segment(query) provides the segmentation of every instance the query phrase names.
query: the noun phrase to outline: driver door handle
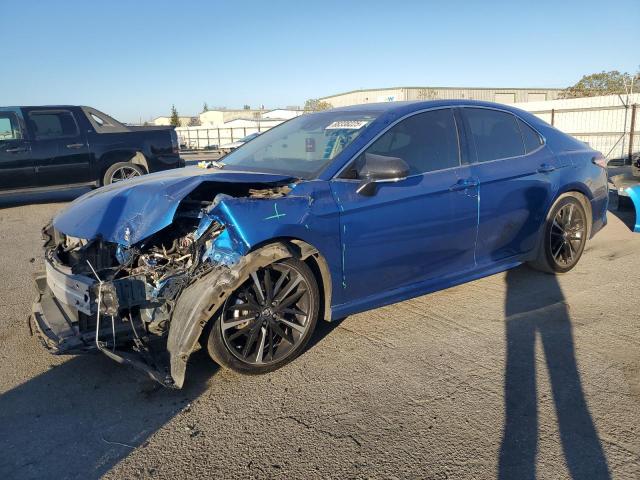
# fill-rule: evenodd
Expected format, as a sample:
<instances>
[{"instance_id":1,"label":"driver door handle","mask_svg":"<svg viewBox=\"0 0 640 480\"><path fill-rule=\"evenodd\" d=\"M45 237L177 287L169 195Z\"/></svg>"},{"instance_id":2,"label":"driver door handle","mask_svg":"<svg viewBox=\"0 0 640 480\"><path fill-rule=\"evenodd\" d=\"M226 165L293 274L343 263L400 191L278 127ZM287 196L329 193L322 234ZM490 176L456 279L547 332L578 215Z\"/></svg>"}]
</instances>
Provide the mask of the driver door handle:
<instances>
[{"instance_id":1,"label":"driver door handle","mask_svg":"<svg viewBox=\"0 0 640 480\"><path fill-rule=\"evenodd\" d=\"M85 144L81 143L76 143L74 144L70 144L66 145L67 148L72 149L77 149L81 148L85 146Z\"/></svg>"},{"instance_id":2,"label":"driver door handle","mask_svg":"<svg viewBox=\"0 0 640 480\"><path fill-rule=\"evenodd\" d=\"M464 190L470 188L477 187L479 183L477 179L473 178L469 178L465 179L461 179L453 185L449 187L449 191L459 191Z\"/></svg>"},{"instance_id":3,"label":"driver door handle","mask_svg":"<svg viewBox=\"0 0 640 480\"><path fill-rule=\"evenodd\" d=\"M17 147L13 148L9 148L5 150L8 153L20 153L29 151L29 148L27 147Z\"/></svg>"},{"instance_id":4,"label":"driver door handle","mask_svg":"<svg viewBox=\"0 0 640 480\"><path fill-rule=\"evenodd\" d=\"M554 171L555 169L555 167L554 166L549 164L544 163L540 165L537 171L540 173L549 173Z\"/></svg>"}]
</instances>

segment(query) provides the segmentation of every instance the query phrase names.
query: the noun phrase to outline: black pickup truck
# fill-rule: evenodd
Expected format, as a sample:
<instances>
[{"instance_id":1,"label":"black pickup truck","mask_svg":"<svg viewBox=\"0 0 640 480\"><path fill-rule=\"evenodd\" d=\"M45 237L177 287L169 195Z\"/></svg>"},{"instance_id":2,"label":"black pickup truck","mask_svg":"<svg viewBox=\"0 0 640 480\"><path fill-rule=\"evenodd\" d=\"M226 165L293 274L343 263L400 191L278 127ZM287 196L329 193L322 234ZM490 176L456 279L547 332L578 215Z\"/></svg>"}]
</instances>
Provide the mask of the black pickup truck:
<instances>
[{"instance_id":1,"label":"black pickup truck","mask_svg":"<svg viewBox=\"0 0 640 480\"><path fill-rule=\"evenodd\" d=\"M56 187L81 186L101 186L140 175L185 166L178 153L178 139L173 127L148 127L128 126L93 108L82 106L31 106L27 107L0 107L0 193L24 190L49 190Z\"/></svg>"}]
</instances>

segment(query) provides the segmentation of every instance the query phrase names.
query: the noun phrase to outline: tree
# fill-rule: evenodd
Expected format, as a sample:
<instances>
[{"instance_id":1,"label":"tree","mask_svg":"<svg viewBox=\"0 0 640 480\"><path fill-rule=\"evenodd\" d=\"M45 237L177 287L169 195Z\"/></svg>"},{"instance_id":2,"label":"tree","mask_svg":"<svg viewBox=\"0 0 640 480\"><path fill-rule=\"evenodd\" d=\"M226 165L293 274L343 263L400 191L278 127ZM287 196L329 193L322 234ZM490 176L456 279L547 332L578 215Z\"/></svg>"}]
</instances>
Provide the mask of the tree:
<instances>
[{"instance_id":1,"label":"tree","mask_svg":"<svg viewBox=\"0 0 640 480\"><path fill-rule=\"evenodd\" d=\"M199 117L191 117L188 126L194 127L192 126L201 126L201 123Z\"/></svg>"},{"instance_id":2,"label":"tree","mask_svg":"<svg viewBox=\"0 0 640 480\"><path fill-rule=\"evenodd\" d=\"M204 102L203 104L203 108L202 112L206 112L210 110L209 109L207 102Z\"/></svg>"},{"instance_id":3,"label":"tree","mask_svg":"<svg viewBox=\"0 0 640 480\"><path fill-rule=\"evenodd\" d=\"M320 111L327 110L333 108L333 105L328 102L317 99L308 99L305 103L304 107L304 111L308 112L313 111Z\"/></svg>"},{"instance_id":4,"label":"tree","mask_svg":"<svg viewBox=\"0 0 640 480\"><path fill-rule=\"evenodd\" d=\"M243 107L244 110L249 110L251 109L250 105L246 104Z\"/></svg>"},{"instance_id":5,"label":"tree","mask_svg":"<svg viewBox=\"0 0 640 480\"><path fill-rule=\"evenodd\" d=\"M180 123L180 119L176 108L175 105L172 105L171 112L170 121L170 125L177 127L181 126Z\"/></svg>"},{"instance_id":6,"label":"tree","mask_svg":"<svg viewBox=\"0 0 640 480\"><path fill-rule=\"evenodd\" d=\"M622 73L616 70L607 72L604 71L583 76L576 84L565 89L559 94L560 98L571 98L588 97L615 94L624 94L630 91L632 86L634 91L640 91L640 72L634 76L626 72Z\"/></svg>"}]
</instances>

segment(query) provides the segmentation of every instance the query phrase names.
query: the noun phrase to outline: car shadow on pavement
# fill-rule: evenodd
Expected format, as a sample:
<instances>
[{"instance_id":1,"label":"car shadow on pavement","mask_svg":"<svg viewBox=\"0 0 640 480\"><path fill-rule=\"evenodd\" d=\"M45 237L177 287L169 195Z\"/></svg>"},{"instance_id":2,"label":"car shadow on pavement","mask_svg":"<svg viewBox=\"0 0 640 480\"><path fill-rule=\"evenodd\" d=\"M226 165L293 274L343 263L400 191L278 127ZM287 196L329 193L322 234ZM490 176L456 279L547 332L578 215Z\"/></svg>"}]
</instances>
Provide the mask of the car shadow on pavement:
<instances>
[{"instance_id":1,"label":"car shadow on pavement","mask_svg":"<svg viewBox=\"0 0 640 480\"><path fill-rule=\"evenodd\" d=\"M0 396L0 479L72 478L98 479L136 448L145 448L147 440L152 434L176 416L188 413L192 401L201 395L217 368L203 349L191 356L187 382L182 390L167 389L132 370L127 371L102 355L76 356Z\"/></svg>"},{"instance_id":2,"label":"car shadow on pavement","mask_svg":"<svg viewBox=\"0 0 640 480\"><path fill-rule=\"evenodd\" d=\"M504 387L505 423L499 459L499 479L536 479L536 458L538 442L538 411L535 348L536 338L540 339L544 353L560 435L560 440L569 472L573 479L609 479L610 475L606 458L585 398L576 361L571 321L567 305L556 276L540 273L523 266L507 272L505 312L506 322L506 362Z\"/></svg>"},{"instance_id":3,"label":"car shadow on pavement","mask_svg":"<svg viewBox=\"0 0 640 480\"><path fill-rule=\"evenodd\" d=\"M29 193L28 192L22 193L4 194L0 196L0 209L32 204L39 204L65 202L69 202L90 191L90 187L81 187L79 188L72 188L45 192Z\"/></svg>"}]
</instances>

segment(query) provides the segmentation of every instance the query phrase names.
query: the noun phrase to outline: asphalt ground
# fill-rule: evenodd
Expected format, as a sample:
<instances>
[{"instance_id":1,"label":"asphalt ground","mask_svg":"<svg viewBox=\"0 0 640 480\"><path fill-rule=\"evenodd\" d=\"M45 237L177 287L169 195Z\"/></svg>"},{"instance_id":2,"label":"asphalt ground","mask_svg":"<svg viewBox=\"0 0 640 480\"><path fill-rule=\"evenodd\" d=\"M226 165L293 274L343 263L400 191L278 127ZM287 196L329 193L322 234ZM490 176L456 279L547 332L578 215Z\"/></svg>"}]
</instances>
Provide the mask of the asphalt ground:
<instances>
[{"instance_id":1,"label":"asphalt ground","mask_svg":"<svg viewBox=\"0 0 640 480\"><path fill-rule=\"evenodd\" d=\"M35 294L31 275L42 268L40 227L80 191L0 199L0 479L78 478L324 478L550 478L640 478L640 235L631 233L617 215L609 214L609 225L588 244L582 260L572 272L555 278L523 267L409 301L348 317L339 323L321 323L308 350L292 364L265 376L244 376L218 368L201 350L191 358L184 390L167 390L101 356L52 357L27 330L27 319Z\"/></svg>"}]
</instances>

